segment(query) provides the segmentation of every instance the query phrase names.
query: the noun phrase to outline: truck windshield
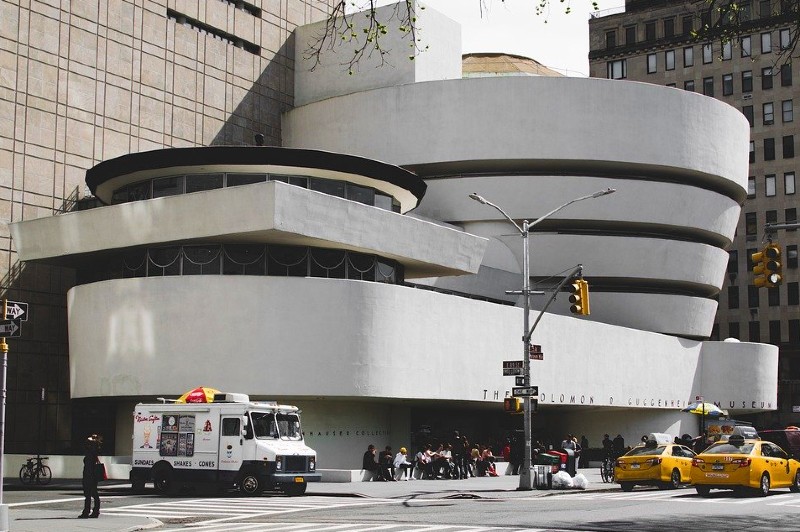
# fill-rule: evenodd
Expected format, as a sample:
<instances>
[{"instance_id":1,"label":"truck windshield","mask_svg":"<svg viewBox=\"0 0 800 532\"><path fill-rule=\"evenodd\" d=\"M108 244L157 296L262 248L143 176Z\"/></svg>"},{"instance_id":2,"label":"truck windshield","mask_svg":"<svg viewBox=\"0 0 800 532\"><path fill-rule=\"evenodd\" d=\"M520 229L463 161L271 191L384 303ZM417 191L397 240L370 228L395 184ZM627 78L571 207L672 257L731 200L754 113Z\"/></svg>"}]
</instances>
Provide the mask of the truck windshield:
<instances>
[{"instance_id":1,"label":"truck windshield","mask_svg":"<svg viewBox=\"0 0 800 532\"><path fill-rule=\"evenodd\" d=\"M259 439L265 439L302 440L299 417L294 414L278 414L258 412L252 412L251 416L255 437Z\"/></svg>"}]
</instances>

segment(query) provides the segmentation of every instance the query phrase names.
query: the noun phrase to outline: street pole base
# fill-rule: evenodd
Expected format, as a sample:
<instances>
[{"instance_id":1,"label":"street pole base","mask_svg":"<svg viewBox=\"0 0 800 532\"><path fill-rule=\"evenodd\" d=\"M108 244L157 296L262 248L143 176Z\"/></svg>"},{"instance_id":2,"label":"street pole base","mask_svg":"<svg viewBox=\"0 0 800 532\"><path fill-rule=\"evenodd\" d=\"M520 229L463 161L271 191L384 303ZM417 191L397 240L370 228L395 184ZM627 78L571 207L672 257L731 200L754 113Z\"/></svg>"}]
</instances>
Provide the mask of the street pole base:
<instances>
[{"instance_id":1,"label":"street pole base","mask_svg":"<svg viewBox=\"0 0 800 532\"><path fill-rule=\"evenodd\" d=\"M534 489L531 487L526 487L520 486L516 488L516 491L531 491Z\"/></svg>"}]
</instances>

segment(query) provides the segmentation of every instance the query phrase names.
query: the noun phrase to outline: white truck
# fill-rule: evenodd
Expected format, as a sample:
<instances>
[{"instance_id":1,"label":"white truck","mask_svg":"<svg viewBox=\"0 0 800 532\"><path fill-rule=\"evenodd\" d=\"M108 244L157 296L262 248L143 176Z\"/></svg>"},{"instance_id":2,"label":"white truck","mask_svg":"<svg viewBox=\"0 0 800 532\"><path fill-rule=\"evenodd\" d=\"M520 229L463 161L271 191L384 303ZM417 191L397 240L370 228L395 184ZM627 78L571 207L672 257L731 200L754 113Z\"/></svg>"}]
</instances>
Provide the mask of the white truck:
<instances>
[{"instance_id":1,"label":"white truck","mask_svg":"<svg viewBox=\"0 0 800 532\"><path fill-rule=\"evenodd\" d=\"M133 414L133 444L130 480L134 491L141 491L146 483L151 480L159 493L170 493L185 485L214 485L220 488L237 487L245 494L256 495L267 489L278 489L291 496L304 495L308 482L319 481L321 476L316 472L316 452L304 444L298 407L271 402L251 402L246 394L216 394L213 403L172 403L138 404Z\"/></svg>"}]
</instances>

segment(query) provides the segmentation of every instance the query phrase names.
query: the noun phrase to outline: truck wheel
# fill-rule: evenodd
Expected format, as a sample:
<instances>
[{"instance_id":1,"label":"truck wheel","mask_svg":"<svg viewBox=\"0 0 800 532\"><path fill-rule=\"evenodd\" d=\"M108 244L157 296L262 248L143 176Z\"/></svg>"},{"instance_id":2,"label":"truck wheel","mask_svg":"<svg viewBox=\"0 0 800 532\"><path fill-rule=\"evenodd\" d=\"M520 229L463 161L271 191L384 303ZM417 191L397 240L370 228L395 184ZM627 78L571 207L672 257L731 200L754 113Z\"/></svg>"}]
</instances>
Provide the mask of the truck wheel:
<instances>
[{"instance_id":1,"label":"truck wheel","mask_svg":"<svg viewBox=\"0 0 800 532\"><path fill-rule=\"evenodd\" d=\"M252 473L244 473L239 482L239 486L242 493L251 496L260 495L264 488L264 486L256 475Z\"/></svg>"},{"instance_id":2,"label":"truck wheel","mask_svg":"<svg viewBox=\"0 0 800 532\"><path fill-rule=\"evenodd\" d=\"M307 483L303 482L304 483L283 484L282 489L284 493L288 496L301 496L305 494L307 486Z\"/></svg>"},{"instance_id":3,"label":"truck wheel","mask_svg":"<svg viewBox=\"0 0 800 532\"><path fill-rule=\"evenodd\" d=\"M153 476L155 489L158 493L163 495L172 493L175 488L175 484L172 470L167 467L162 467L153 472Z\"/></svg>"}]
</instances>

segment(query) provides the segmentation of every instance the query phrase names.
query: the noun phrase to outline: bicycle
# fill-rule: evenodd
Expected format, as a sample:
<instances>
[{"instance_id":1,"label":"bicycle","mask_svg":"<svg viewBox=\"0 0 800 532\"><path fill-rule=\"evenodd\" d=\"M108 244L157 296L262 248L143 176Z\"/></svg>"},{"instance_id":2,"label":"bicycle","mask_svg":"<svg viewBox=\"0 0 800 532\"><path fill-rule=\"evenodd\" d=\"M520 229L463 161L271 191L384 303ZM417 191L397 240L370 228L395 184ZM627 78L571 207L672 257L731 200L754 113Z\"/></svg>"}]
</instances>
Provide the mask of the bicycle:
<instances>
[{"instance_id":1,"label":"bicycle","mask_svg":"<svg viewBox=\"0 0 800 532\"><path fill-rule=\"evenodd\" d=\"M615 479L614 467L615 461L612 456L606 456L601 464L601 478L604 483L613 483Z\"/></svg>"},{"instance_id":2,"label":"bicycle","mask_svg":"<svg viewBox=\"0 0 800 532\"><path fill-rule=\"evenodd\" d=\"M42 463L49 457L42 457L38 455L36 457L32 457L27 459L25 464L20 468L19 477L22 483L26 485L29 485L34 483L44 485L49 483L52 478L52 473L50 467Z\"/></svg>"}]
</instances>

